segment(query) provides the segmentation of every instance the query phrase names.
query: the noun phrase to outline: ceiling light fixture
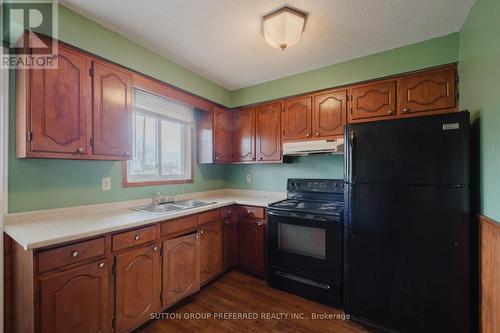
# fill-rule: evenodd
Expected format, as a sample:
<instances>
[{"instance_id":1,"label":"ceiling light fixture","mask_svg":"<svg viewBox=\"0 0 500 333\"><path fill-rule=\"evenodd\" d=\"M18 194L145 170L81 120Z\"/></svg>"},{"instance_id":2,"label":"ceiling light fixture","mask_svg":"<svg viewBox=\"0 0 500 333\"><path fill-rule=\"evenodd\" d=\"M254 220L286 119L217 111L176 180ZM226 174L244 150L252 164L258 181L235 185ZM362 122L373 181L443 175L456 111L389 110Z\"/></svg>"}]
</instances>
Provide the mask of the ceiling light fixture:
<instances>
[{"instance_id":1,"label":"ceiling light fixture","mask_svg":"<svg viewBox=\"0 0 500 333\"><path fill-rule=\"evenodd\" d=\"M262 17L262 29L265 40L270 46L282 49L283 50L297 43L300 38L305 26L307 14L296 9L286 6L284 6Z\"/></svg>"}]
</instances>

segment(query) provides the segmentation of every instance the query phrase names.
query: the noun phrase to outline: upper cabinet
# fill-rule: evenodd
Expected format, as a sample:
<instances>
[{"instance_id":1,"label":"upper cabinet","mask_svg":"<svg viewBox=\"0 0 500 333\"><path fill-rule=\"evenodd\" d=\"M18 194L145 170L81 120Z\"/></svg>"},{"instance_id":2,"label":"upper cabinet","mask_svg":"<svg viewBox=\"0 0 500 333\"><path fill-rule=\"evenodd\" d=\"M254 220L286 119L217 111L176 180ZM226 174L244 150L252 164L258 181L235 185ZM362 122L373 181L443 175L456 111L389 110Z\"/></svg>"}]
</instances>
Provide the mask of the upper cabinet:
<instances>
[{"instance_id":1,"label":"upper cabinet","mask_svg":"<svg viewBox=\"0 0 500 333\"><path fill-rule=\"evenodd\" d=\"M112 156L126 159L131 158L132 144L132 77L129 73L110 65L94 61L92 66L93 98L93 153L97 155Z\"/></svg>"},{"instance_id":2,"label":"upper cabinet","mask_svg":"<svg viewBox=\"0 0 500 333\"><path fill-rule=\"evenodd\" d=\"M399 105L398 109L400 114L410 114L433 110L455 109L457 106L457 88L456 90L457 75L455 66L447 68L441 69L405 76L399 80Z\"/></svg>"},{"instance_id":3,"label":"upper cabinet","mask_svg":"<svg viewBox=\"0 0 500 333\"><path fill-rule=\"evenodd\" d=\"M58 69L20 69L16 71L16 144L17 158L48 158L125 160L131 158L132 140L132 117L131 74L115 66L98 61L89 55L59 43Z\"/></svg>"},{"instance_id":4,"label":"upper cabinet","mask_svg":"<svg viewBox=\"0 0 500 333\"><path fill-rule=\"evenodd\" d=\"M229 110L221 108L222 107L215 106L213 110L213 151L215 163L219 163L232 162L233 152L233 112Z\"/></svg>"},{"instance_id":5,"label":"upper cabinet","mask_svg":"<svg viewBox=\"0 0 500 333\"><path fill-rule=\"evenodd\" d=\"M257 161L269 162L282 160L281 128L281 102L277 102L258 106L256 112L256 153Z\"/></svg>"},{"instance_id":6,"label":"upper cabinet","mask_svg":"<svg viewBox=\"0 0 500 333\"><path fill-rule=\"evenodd\" d=\"M305 97L290 99L283 102L282 123L283 141L306 140L311 137L312 111L312 98L309 96Z\"/></svg>"},{"instance_id":7,"label":"upper cabinet","mask_svg":"<svg viewBox=\"0 0 500 333\"><path fill-rule=\"evenodd\" d=\"M255 117L256 113L255 108L247 108L234 111L234 145L233 162L246 162L255 161Z\"/></svg>"},{"instance_id":8,"label":"upper cabinet","mask_svg":"<svg viewBox=\"0 0 500 333\"><path fill-rule=\"evenodd\" d=\"M312 134L315 139L331 139L343 136L347 113L347 89L321 93L314 95L312 118Z\"/></svg>"},{"instance_id":9,"label":"upper cabinet","mask_svg":"<svg viewBox=\"0 0 500 333\"><path fill-rule=\"evenodd\" d=\"M397 80L388 80L386 81L378 82L357 86L351 88L351 100L349 116L349 120L352 121L371 118L379 118L394 115L396 114L396 92Z\"/></svg>"}]
</instances>

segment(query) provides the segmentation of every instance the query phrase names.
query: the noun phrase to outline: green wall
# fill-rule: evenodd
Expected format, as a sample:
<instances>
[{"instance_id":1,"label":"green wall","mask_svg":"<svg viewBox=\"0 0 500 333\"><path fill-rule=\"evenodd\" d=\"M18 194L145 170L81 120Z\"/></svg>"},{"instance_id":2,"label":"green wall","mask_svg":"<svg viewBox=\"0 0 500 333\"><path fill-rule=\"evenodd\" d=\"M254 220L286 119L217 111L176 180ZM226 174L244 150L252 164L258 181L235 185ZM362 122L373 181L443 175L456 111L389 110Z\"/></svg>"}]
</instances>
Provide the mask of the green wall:
<instances>
[{"instance_id":1,"label":"green wall","mask_svg":"<svg viewBox=\"0 0 500 333\"><path fill-rule=\"evenodd\" d=\"M479 188L479 208L481 213L500 222L500 101L499 97L500 89L500 0L477 0L460 32L460 82L461 108L471 110L473 122L473 143L475 152L474 161L479 164L475 167L476 181Z\"/></svg>"},{"instance_id":2,"label":"green wall","mask_svg":"<svg viewBox=\"0 0 500 333\"><path fill-rule=\"evenodd\" d=\"M450 63L457 62L459 58L459 36L457 32L449 35L360 58L291 76L240 89L232 92L232 107L239 106L327 88L368 80L411 71Z\"/></svg>"},{"instance_id":3,"label":"green wall","mask_svg":"<svg viewBox=\"0 0 500 333\"><path fill-rule=\"evenodd\" d=\"M293 163L284 165L276 164L267 164L263 165L249 164L235 165L228 168L226 178L226 187L233 188L258 190L269 191L285 191L286 187L286 182L288 178L324 178L343 179L343 155L318 155L306 157L297 157L293 159ZM252 175L252 181L250 184L246 183L246 175Z\"/></svg>"}]
</instances>

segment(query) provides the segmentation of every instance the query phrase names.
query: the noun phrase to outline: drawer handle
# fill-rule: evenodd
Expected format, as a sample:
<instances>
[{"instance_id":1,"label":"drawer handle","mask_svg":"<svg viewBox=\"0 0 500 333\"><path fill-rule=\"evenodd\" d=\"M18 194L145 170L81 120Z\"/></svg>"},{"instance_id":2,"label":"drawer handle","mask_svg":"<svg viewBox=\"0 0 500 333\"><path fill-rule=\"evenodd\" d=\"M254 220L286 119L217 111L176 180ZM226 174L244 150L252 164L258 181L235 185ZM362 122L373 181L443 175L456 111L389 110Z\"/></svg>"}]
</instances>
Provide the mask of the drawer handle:
<instances>
[{"instance_id":1,"label":"drawer handle","mask_svg":"<svg viewBox=\"0 0 500 333\"><path fill-rule=\"evenodd\" d=\"M135 240L139 240L140 238L139 234L138 236L137 234L134 238Z\"/></svg>"},{"instance_id":2,"label":"drawer handle","mask_svg":"<svg viewBox=\"0 0 500 333\"><path fill-rule=\"evenodd\" d=\"M316 132L315 134L317 137L320 136L320 132Z\"/></svg>"},{"instance_id":3,"label":"drawer handle","mask_svg":"<svg viewBox=\"0 0 500 333\"><path fill-rule=\"evenodd\" d=\"M105 265L105 263L103 262L99 263L98 266L99 268L103 268Z\"/></svg>"},{"instance_id":4,"label":"drawer handle","mask_svg":"<svg viewBox=\"0 0 500 333\"><path fill-rule=\"evenodd\" d=\"M204 233L203 229L202 231L201 229L200 234L203 235Z\"/></svg>"},{"instance_id":5,"label":"drawer handle","mask_svg":"<svg viewBox=\"0 0 500 333\"><path fill-rule=\"evenodd\" d=\"M71 255L73 255L71 256L75 258L79 256L79 252L77 251L73 251Z\"/></svg>"},{"instance_id":6,"label":"drawer handle","mask_svg":"<svg viewBox=\"0 0 500 333\"><path fill-rule=\"evenodd\" d=\"M402 113L408 113L410 110L408 108L404 108L402 111Z\"/></svg>"},{"instance_id":7,"label":"drawer handle","mask_svg":"<svg viewBox=\"0 0 500 333\"><path fill-rule=\"evenodd\" d=\"M159 250L158 246L154 246L153 249L153 251L158 251Z\"/></svg>"},{"instance_id":8,"label":"drawer handle","mask_svg":"<svg viewBox=\"0 0 500 333\"><path fill-rule=\"evenodd\" d=\"M310 133L306 133L306 137L310 137Z\"/></svg>"},{"instance_id":9,"label":"drawer handle","mask_svg":"<svg viewBox=\"0 0 500 333\"><path fill-rule=\"evenodd\" d=\"M233 212L230 210L228 210L227 213L230 214Z\"/></svg>"},{"instance_id":10,"label":"drawer handle","mask_svg":"<svg viewBox=\"0 0 500 333\"><path fill-rule=\"evenodd\" d=\"M229 221L227 219L225 222L226 225L229 225Z\"/></svg>"},{"instance_id":11,"label":"drawer handle","mask_svg":"<svg viewBox=\"0 0 500 333\"><path fill-rule=\"evenodd\" d=\"M128 151L126 151L124 154L124 156L128 157L132 154Z\"/></svg>"},{"instance_id":12,"label":"drawer handle","mask_svg":"<svg viewBox=\"0 0 500 333\"><path fill-rule=\"evenodd\" d=\"M258 226L262 226L264 224L262 222L258 222L257 224Z\"/></svg>"},{"instance_id":13,"label":"drawer handle","mask_svg":"<svg viewBox=\"0 0 500 333\"><path fill-rule=\"evenodd\" d=\"M197 235L196 234L195 239L199 239L199 237L201 236Z\"/></svg>"},{"instance_id":14,"label":"drawer handle","mask_svg":"<svg viewBox=\"0 0 500 333\"><path fill-rule=\"evenodd\" d=\"M248 209L247 214L251 215L252 213L253 212L249 210Z\"/></svg>"},{"instance_id":15,"label":"drawer handle","mask_svg":"<svg viewBox=\"0 0 500 333\"><path fill-rule=\"evenodd\" d=\"M81 154L84 153L84 148L83 147L79 147L77 150L77 152Z\"/></svg>"},{"instance_id":16,"label":"drawer handle","mask_svg":"<svg viewBox=\"0 0 500 333\"><path fill-rule=\"evenodd\" d=\"M392 115L393 113L392 109L391 111L390 109L388 112L389 115Z\"/></svg>"}]
</instances>

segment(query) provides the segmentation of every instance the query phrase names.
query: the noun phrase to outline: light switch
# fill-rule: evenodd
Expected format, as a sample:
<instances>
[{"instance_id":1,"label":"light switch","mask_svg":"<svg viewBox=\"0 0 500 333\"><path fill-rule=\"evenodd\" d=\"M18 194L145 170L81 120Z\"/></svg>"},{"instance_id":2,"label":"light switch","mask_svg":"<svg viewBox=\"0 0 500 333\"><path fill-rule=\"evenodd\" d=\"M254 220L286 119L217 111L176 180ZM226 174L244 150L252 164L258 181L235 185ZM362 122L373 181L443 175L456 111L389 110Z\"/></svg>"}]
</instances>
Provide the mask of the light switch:
<instances>
[{"instance_id":1,"label":"light switch","mask_svg":"<svg viewBox=\"0 0 500 333\"><path fill-rule=\"evenodd\" d=\"M252 176L249 174L247 174L246 177L246 181L247 183L251 183L252 181Z\"/></svg>"},{"instance_id":2,"label":"light switch","mask_svg":"<svg viewBox=\"0 0 500 333\"><path fill-rule=\"evenodd\" d=\"M102 190L105 191L109 191L111 188L111 179L109 178L102 178Z\"/></svg>"}]
</instances>

